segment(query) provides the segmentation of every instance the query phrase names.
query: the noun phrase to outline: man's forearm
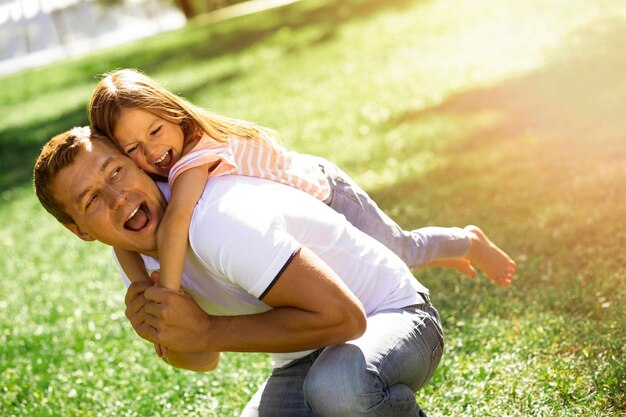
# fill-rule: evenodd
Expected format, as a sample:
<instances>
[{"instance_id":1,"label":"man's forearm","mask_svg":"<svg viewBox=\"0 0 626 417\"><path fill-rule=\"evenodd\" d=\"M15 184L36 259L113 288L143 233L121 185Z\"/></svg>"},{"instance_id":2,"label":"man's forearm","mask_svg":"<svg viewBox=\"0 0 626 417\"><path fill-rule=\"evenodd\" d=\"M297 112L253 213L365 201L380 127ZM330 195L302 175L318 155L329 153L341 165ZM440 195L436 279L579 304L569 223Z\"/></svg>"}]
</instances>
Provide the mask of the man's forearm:
<instances>
[{"instance_id":1,"label":"man's forearm","mask_svg":"<svg viewBox=\"0 0 626 417\"><path fill-rule=\"evenodd\" d=\"M211 351L215 352L230 351L291 352L312 349L340 343L357 338L366 330L366 318L361 303L325 264L319 262L311 252L303 248L292 260L261 301L273 308L263 313L237 316L210 316L199 307L189 295L156 287L146 288L144 295L150 301L144 305L140 296L137 301L127 301L127 314L138 334L148 340L178 351ZM128 311L138 311L132 315Z\"/></svg>"},{"instance_id":2,"label":"man's forearm","mask_svg":"<svg viewBox=\"0 0 626 417\"><path fill-rule=\"evenodd\" d=\"M228 351L241 352L266 352L273 353L302 351L341 343L359 337L365 329L365 320L360 305L350 305L350 300L341 300L344 305L335 307L330 306L322 312L313 312L291 307L278 307L263 313L237 316L211 316L194 305L193 314L183 308L174 307L169 311L174 314L167 323L148 315L144 324L138 331L141 336L150 341L160 343L172 350L184 352L224 352ZM173 299L184 300L188 295L170 294ZM192 305L175 303L174 305L182 307ZM190 368L173 364L178 367Z\"/></svg>"},{"instance_id":3,"label":"man's forearm","mask_svg":"<svg viewBox=\"0 0 626 417\"><path fill-rule=\"evenodd\" d=\"M295 256L261 301L274 308L261 314L227 317L210 317L206 320L207 350L226 351L259 351L276 353L308 350L341 343L357 338L365 331L366 323L365 314L360 302L327 265L308 249L304 248Z\"/></svg>"},{"instance_id":4,"label":"man's forearm","mask_svg":"<svg viewBox=\"0 0 626 417\"><path fill-rule=\"evenodd\" d=\"M342 343L359 337L362 333L359 324L347 314L319 314L288 307L279 307L263 313L253 315L209 317L205 330L201 332L206 349L216 351L259 352L277 353L302 351Z\"/></svg>"}]
</instances>

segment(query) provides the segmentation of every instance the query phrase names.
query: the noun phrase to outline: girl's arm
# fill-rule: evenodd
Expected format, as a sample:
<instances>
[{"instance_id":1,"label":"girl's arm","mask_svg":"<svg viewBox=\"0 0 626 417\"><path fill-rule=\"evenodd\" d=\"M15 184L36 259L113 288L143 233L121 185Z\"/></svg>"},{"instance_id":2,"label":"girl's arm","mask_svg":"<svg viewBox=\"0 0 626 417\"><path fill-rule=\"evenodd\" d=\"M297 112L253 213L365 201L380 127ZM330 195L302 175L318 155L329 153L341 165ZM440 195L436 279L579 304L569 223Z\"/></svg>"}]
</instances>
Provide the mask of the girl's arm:
<instances>
[{"instance_id":1,"label":"girl's arm","mask_svg":"<svg viewBox=\"0 0 626 417\"><path fill-rule=\"evenodd\" d=\"M142 280L150 280L141 257L138 253L118 248L114 248L115 254L124 272L130 281L134 282Z\"/></svg>"},{"instance_id":2,"label":"girl's arm","mask_svg":"<svg viewBox=\"0 0 626 417\"><path fill-rule=\"evenodd\" d=\"M151 281L151 280L145 268L143 261L138 253L118 248L114 248L115 254L125 274L131 282L135 282L144 280ZM167 355L168 353L167 349L155 343L155 350L162 352L160 355Z\"/></svg>"},{"instance_id":3,"label":"girl's arm","mask_svg":"<svg viewBox=\"0 0 626 417\"><path fill-rule=\"evenodd\" d=\"M187 248L189 227L194 208L202 193L207 182L210 168L208 164L191 168L181 173L171 187L171 197L157 233L158 254L161 267L159 284L163 287L174 290L179 290L182 277L183 267Z\"/></svg>"}]
</instances>

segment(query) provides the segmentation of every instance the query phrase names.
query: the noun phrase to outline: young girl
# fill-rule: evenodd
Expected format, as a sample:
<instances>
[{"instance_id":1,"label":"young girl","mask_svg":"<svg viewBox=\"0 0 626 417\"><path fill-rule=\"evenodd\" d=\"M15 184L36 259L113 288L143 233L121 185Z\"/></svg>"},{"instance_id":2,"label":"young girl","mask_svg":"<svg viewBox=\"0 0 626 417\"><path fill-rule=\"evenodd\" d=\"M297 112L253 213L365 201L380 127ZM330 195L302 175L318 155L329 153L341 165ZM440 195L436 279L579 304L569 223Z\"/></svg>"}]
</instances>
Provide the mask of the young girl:
<instances>
[{"instance_id":1,"label":"young girl","mask_svg":"<svg viewBox=\"0 0 626 417\"><path fill-rule=\"evenodd\" d=\"M344 215L355 226L384 244L400 256L409 267L439 266L454 268L472 277L476 274L471 262L477 266L497 284L509 285L515 270L515 264L507 255L488 240L481 230L473 226L454 228L428 227L406 232L381 211L373 200L335 165L321 158L289 151L275 141L273 131L251 123L212 114L171 93L146 76L136 71L125 69L108 74L97 85L90 102L90 118L92 125L102 133L113 139L126 154L146 172L156 177L167 177L171 191L171 197L157 234L160 266L160 285L175 290L179 290L188 238L188 231L194 207L210 177L229 174L259 177L282 183L305 191ZM132 281L147 278L143 262L138 254L116 248L116 254L125 273Z\"/></svg>"}]
</instances>

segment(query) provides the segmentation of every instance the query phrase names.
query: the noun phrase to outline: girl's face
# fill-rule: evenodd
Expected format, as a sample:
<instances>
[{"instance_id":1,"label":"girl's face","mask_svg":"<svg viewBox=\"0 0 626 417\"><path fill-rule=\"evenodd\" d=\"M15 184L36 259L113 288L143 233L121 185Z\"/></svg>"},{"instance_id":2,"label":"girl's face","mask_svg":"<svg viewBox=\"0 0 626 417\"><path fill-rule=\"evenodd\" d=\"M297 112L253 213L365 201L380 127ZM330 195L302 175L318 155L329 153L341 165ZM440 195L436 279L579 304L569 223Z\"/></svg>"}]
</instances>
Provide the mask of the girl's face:
<instances>
[{"instance_id":1,"label":"girl's face","mask_svg":"<svg viewBox=\"0 0 626 417\"><path fill-rule=\"evenodd\" d=\"M140 168L149 173L167 177L172 166L180 159L184 146L184 134L179 125L163 119L152 113L138 109L121 109L120 116L114 131L115 140L124 151Z\"/></svg>"}]
</instances>

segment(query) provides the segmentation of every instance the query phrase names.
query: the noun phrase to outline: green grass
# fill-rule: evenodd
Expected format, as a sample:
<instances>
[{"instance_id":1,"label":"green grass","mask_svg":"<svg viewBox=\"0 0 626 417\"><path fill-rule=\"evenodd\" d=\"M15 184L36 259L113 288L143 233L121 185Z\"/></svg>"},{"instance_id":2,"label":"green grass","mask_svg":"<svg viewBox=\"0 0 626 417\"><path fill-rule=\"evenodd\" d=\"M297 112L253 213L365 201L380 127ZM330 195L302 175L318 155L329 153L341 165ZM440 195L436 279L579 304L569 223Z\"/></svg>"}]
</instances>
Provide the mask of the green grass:
<instances>
[{"instance_id":1,"label":"green grass","mask_svg":"<svg viewBox=\"0 0 626 417\"><path fill-rule=\"evenodd\" d=\"M506 290L490 285L484 277L472 282L445 271L432 270L415 274L430 288L444 320L447 344L444 358L432 381L418 393L418 400L430 416L626 416L626 254L626 107L626 55L622 52L626 31L626 12L621 1L508 1L307 0L284 8L208 26L200 20L180 30L76 60L0 78L0 416L235 416L270 370L264 354L226 354L217 371L202 375L171 369L157 360L150 345L136 337L123 315L123 290L107 248L78 240L39 207L30 186L32 165L41 145L55 133L87 122L86 104L98 74L118 67L139 67L177 93L217 112L254 121L278 130L288 147L328 157L349 172L403 226L478 224L519 262L518 280Z\"/></svg>"}]
</instances>

